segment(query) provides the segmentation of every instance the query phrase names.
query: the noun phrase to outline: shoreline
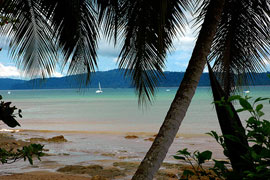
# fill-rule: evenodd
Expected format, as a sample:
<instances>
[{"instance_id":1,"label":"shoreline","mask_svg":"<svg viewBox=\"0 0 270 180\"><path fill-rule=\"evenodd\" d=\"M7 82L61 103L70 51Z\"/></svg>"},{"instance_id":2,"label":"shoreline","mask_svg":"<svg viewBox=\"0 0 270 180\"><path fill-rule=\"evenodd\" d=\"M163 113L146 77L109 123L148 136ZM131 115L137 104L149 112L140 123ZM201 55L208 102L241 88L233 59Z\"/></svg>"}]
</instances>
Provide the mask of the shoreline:
<instances>
[{"instance_id":1,"label":"shoreline","mask_svg":"<svg viewBox=\"0 0 270 180\"><path fill-rule=\"evenodd\" d=\"M24 133L35 133L39 132L44 133L57 133L62 134L60 133L67 134L92 134L117 135L127 136L128 135L144 136L146 137L150 136L154 136L158 133L154 132L150 132L136 131L96 131L85 131L67 130L45 130L39 129L41 130L29 129L0 129L0 133L6 132L15 133L19 133L17 132ZM204 133L177 133L176 138L182 137L183 138L205 137L209 137L210 136Z\"/></svg>"},{"instance_id":2,"label":"shoreline","mask_svg":"<svg viewBox=\"0 0 270 180\"><path fill-rule=\"evenodd\" d=\"M0 134L5 134L12 138L15 141L21 143L12 143L14 144L25 145L22 142L30 143L31 139L38 141L33 143L39 143L45 145L46 152L46 156L41 157L41 161L34 159L34 165L32 166L26 161L21 160L10 165L3 164L0 172L0 176L2 180L18 179L25 180L29 178L35 180L39 177L36 173L42 171L40 180L47 180L55 178L61 180L65 179L67 174L74 176L72 180L84 180L81 175L87 176L88 179L93 179L93 171L90 166L103 166L99 172L104 174L104 172L120 174L126 174L124 176L106 179L130 179L136 168L142 159L152 143L155 133L137 132L105 133L97 132L85 133L69 131L55 131L23 130L22 131L12 132L0 132ZM179 172L179 167L175 164L185 167L183 163L176 160L171 157L178 151L176 150L187 148L191 151L197 150L201 151L209 149L216 155L216 159L222 159L222 152L217 143L215 143L214 139L205 135L195 135L190 134L188 135L180 136L176 138L164 162L165 165L160 170L159 176L166 178L177 179L175 175ZM62 134L67 141L55 142L49 142L49 140L56 136L62 136ZM60 174L56 171L62 168L68 168ZM0 142L4 139L0 137ZM87 172L86 174L81 172ZM8 174L12 176L6 176ZM132 138L127 138L129 136Z\"/></svg>"}]
</instances>

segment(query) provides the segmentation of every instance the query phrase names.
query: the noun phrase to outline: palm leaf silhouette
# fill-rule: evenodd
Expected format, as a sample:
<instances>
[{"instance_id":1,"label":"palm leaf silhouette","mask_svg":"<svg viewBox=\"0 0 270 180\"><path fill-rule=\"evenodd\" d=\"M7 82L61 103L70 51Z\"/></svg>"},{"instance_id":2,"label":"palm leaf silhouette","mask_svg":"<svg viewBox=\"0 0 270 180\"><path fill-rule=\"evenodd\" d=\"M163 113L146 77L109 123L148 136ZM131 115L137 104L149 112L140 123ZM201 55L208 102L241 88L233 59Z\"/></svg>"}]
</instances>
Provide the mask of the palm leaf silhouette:
<instances>
[{"instance_id":1,"label":"palm leaf silhouette","mask_svg":"<svg viewBox=\"0 0 270 180\"><path fill-rule=\"evenodd\" d=\"M115 0L105 1L99 0L99 11L101 15L100 19L104 25L105 33L107 37L113 37L120 36L120 43L122 46L119 57L119 68L125 69L125 76L132 76L132 82L139 96L139 103L145 102L147 100L151 100L155 91L159 79L164 77L163 75L163 71L165 64L166 53L173 47L172 43L178 32L183 32L186 21L184 10L190 9L190 1L165 1L159 0L137 1L127 0L119 1Z\"/></svg>"},{"instance_id":2,"label":"palm leaf silhouette","mask_svg":"<svg viewBox=\"0 0 270 180\"><path fill-rule=\"evenodd\" d=\"M224 12L213 43L211 53L208 60L215 62L213 68L214 72L217 72L217 76L227 95L228 95L235 90L234 86L241 85L248 85L248 80L254 80L253 73L265 70L265 61L270 62L269 56L270 48L270 28L269 30L270 25L269 12L270 12L269 1L261 0L230 0L225 3Z\"/></svg>"},{"instance_id":3,"label":"palm leaf silhouette","mask_svg":"<svg viewBox=\"0 0 270 180\"><path fill-rule=\"evenodd\" d=\"M10 0L6 1L3 1L2 6L4 12L7 12L7 16L11 19L16 19L16 23L6 25L1 28L1 33L12 37L10 42L11 54L18 64L18 66L24 70L32 76L41 75L44 77L52 74L55 67L55 63L57 62L57 51L55 46L55 42L52 38L52 29L50 25L44 15L43 10L41 6L39 1L27 0L26 1L20 0Z\"/></svg>"}]
</instances>

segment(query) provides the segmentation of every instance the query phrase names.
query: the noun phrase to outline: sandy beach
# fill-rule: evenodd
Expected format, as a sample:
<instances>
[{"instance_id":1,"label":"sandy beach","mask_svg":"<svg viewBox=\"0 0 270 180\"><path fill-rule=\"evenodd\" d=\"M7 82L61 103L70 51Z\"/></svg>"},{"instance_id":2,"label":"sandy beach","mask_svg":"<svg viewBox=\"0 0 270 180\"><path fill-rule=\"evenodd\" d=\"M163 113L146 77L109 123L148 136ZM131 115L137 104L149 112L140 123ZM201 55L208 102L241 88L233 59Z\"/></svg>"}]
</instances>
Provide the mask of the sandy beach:
<instances>
[{"instance_id":1,"label":"sandy beach","mask_svg":"<svg viewBox=\"0 0 270 180\"><path fill-rule=\"evenodd\" d=\"M155 134L151 133L140 133L136 132L125 133L99 132L88 133L76 132L62 132L44 131L26 131L22 130L18 132L2 132L0 138L0 146L7 149L12 148L16 149L31 143L39 143L44 145L46 155L42 157L40 161L35 158L33 166L26 161L21 160L15 163L1 165L0 176L1 180L64 180L79 180L90 179L94 180L113 179L130 179L153 141ZM208 149L214 152L214 159L223 159L222 151L218 144L212 138L205 135L191 134L179 134L176 138L162 166L154 179L177 179L184 168L189 167L183 162L176 161L172 156L180 149L187 148L191 151L199 150L202 151Z\"/></svg>"},{"instance_id":2,"label":"sandy beach","mask_svg":"<svg viewBox=\"0 0 270 180\"><path fill-rule=\"evenodd\" d=\"M21 173L11 175L1 176L0 177L4 180L40 180L87 180L91 179L88 177L69 175L70 174L57 173L45 171L35 171L37 172Z\"/></svg>"}]
</instances>

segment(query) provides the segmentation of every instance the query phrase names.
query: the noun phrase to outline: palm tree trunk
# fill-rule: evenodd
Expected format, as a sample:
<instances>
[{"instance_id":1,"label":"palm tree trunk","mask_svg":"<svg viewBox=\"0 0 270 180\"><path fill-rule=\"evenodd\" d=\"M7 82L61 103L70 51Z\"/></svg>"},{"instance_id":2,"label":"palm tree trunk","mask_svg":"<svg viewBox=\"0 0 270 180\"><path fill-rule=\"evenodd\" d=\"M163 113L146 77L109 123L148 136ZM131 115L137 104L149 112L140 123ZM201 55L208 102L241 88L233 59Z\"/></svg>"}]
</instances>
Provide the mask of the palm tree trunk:
<instances>
[{"instance_id":1,"label":"palm tree trunk","mask_svg":"<svg viewBox=\"0 0 270 180\"><path fill-rule=\"evenodd\" d=\"M182 121L184 118L199 81L201 75L205 66L207 57L210 52L212 42L218 25L221 18L225 0L211 0L203 23L195 46L185 74L183 79L178 90L164 121L154 142L141 163L132 179L135 180L149 180L153 179L154 175L160 167L178 131Z\"/></svg>"},{"instance_id":2,"label":"palm tree trunk","mask_svg":"<svg viewBox=\"0 0 270 180\"><path fill-rule=\"evenodd\" d=\"M254 169L254 164L246 160L249 146L247 138L245 134L245 130L237 113L231 102L227 102L227 104L230 108L230 109L233 114L233 117L225 106L220 106L217 104L215 104L218 120L220 125L221 131L224 137L224 142L226 146L227 153L226 154L230 160L233 170L237 173L242 174L244 171ZM226 100L228 99L228 95L222 88L215 76L208 62L209 75L214 101L221 101L222 96ZM238 141L234 141L227 137L228 135L233 136L238 138Z\"/></svg>"}]
</instances>

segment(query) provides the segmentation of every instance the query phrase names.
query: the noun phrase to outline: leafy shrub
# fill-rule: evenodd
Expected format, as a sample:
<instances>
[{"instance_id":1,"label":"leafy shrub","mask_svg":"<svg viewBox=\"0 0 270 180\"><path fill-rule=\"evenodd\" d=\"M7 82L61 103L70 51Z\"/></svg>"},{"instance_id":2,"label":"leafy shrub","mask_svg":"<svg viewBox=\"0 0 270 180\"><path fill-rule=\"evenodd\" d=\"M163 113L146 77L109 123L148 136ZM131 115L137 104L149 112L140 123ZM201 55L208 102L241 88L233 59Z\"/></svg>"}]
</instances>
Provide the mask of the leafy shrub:
<instances>
[{"instance_id":1,"label":"leafy shrub","mask_svg":"<svg viewBox=\"0 0 270 180\"><path fill-rule=\"evenodd\" d=\"M8 124L8 126L13 128L17 126L20 126L20 124L14 119L17 118L17 114L20 118L22 118L22 114L21 114L22 112L20 108L19 110L18 108L18 113L15 113L15 109L16 111L17 109L15 106L11 106L11 102L8 102L0 101L0 120L2 120L7 126ZM0 100L2 100L2 96L0 94Z\"/></svg>"},{"instance_id":2,"label":"leafy shrub","mask_svg":"<svg viewBox=\"0 0 270 180\"><path fill-rule=\"evenodd\" d=\"M8 163L7 164L13 163L21 159L28 160L30 164L33 164L33 159L32 159L35 155L40 161L40 157L44 155L43 150L44 145L38 144L30 144L29 146L25 146L20 149L16 149L18 150L14 152L11 148L8 152L6 149L0 148L0 160L2 164ZM21 114L22 112L19 108L17 113L14 111L18 109L14 106L10 106L12 102L8 102L0 101L0 118L4 123L10 127L15 127L21 125L14 119L18 116L17 115L22 119L22 115ZM0 94L0 100L2 100L2 96Z\"/></svg>"},{"instance_id":3,"label":"leafy shrub","mask_svg":"<svg viewBox=\"0 0 270 180\"><path fill-rule=\"evenodd\" d=\"M218 161L214 162L216 163L214 168L209 169L205 169L203 166L203 165L206 161L211 159L212 155L212 152L208 150L203 152L196 151L192 153L190 151L189 153L186 147L185 149L181 150L180 149L174 157L174 158L178 160L183 160L190 165L191 165L191 169L184 169L183 174L182 172L181 179L183 180L187 180L191 177L195 176L198 178L196 179L201 179L202 177L207 176L210 180L214 180L218 177L221 177L219 172L215 172L217 168L215 168L217 165L217 167L221 167L222 165L222 168L218 168L218 170L221 170L223 168L227 168L223 165L228 162L222 161ZM194 163L195 161L195 165Z\"/></svg>"},{"instance_id":4,"label":"leafy shrub","mask_svg":"<svg viewBox=\"0 0 270 180\"><path fill-rule=\"evenodd\" d=\"M185 149L178 151L174 158L176 159L183 160L191 165L192 170L185 170L182 175L180 179L187 179L192 176L197 176L198 180L203 176L208 176L210 180L213 179L236 179L251 180L270 179L270 124L269 120L262 119L264 113L262 110L264 105L259 103L266 100L270 102L269 98L262 98L260 97L254 100L252 104L249 101L250 97L246 96L242 97L238 95L235 96L231 96L227 101L238 101L241 107L241 108L237 110L238 113L245 111L250 113L251 117L246 120L246 136L250 146L247 147L248 151L243 157L248 164L253 164L253 167L247 170L240 174L235 172L234 169L227 169L232 166L230 166L230 162L226 161L218 161L213 159L214 163L214 167L210 168L208 172L203 168L203 164L204 164L206 160L210 160L212 155L212 151L205 151L201 153L198 151L196 151L192 154ZM225 156L228 157L226 145L224 142L224 136L219 136L215 131L211 131L209 134L223 147ZM225 99L220 100L222 101L214 102L222 106L226 106L227 104ZM233 141L239 142L238 137L224 135ZM234 112L231 112L232 117ZM190 160L191 158L193 162Z\"/></svg>"},{"instance_id":5,"label":"leafy shrub","mask_svg":"<svg viewBox=\"0 0 270 180\"><path fill-rule=\"evenodd\" d=\"M45 146L38 144L32 144L28 146L25 146L21 149L17 149L16 153L15 151L14 153L12 149L8 151L4 149L0 148L0 160L2 164L10 164L15 162L21 159L28 160L31 165L33 164L33 157L37 157L40 161L40 157L44 155L43 151L43 147Z\"/></svg>"}]
</instances>

